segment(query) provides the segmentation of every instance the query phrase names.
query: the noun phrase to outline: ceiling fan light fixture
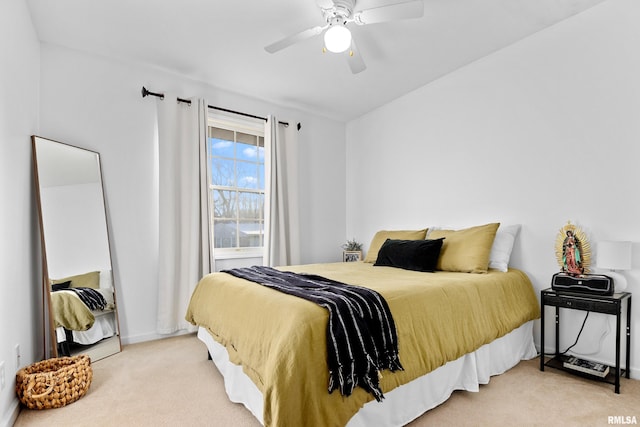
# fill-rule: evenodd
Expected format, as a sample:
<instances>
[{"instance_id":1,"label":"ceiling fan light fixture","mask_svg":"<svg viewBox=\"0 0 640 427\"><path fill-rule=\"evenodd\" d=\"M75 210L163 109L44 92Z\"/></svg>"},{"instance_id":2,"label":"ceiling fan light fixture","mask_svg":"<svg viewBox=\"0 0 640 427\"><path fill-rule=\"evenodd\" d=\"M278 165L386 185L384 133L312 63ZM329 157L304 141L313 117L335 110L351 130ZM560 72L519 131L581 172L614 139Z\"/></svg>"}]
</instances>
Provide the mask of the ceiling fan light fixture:
<instances>
[{"instance_id":1,"label":"ceiling fan light fixture","mask_svg":"<svg viewBox=\"0 0 640 427\"><path fill-rule=\"evenodd\" d=\"M346 51L351 45L351 33L349 29L345 26L341 24L332 24L327 30L324 35L324 41L326 49L334 53L340 53Z\"/></svg>"}]
</instances>

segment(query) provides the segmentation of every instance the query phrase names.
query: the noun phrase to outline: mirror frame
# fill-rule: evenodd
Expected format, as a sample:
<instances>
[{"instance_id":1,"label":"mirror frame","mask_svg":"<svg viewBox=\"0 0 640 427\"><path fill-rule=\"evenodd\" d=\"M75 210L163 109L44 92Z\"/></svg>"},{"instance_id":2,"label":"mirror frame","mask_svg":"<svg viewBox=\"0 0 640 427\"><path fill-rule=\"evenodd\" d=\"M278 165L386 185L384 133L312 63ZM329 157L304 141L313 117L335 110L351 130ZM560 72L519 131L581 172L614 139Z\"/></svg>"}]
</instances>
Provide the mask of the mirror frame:
<instances>
[{"instance_id":1,"label":"mirror frame","mask_svg":"<svg viewBox=\"0 0 640 427\"><path fill-rule=\"evenodd\" d=\"M59 357L58 345L52 305L51 290L52 279L49 275L49 262L47 256L47 250L44 226L44 216L42 196L41 178L39 169L37 144L38 140L49 142L76 149L96 155L99 179L100 196L104 215L108 260L110 268L111 284L113 291L113 310L115 318L115 335L106 339L117 338L117 349L115 345L107 351L91 351L93 346L95 349L102 340L87 346L77 354L88 354L93 362L122 351L122 347L115 280L113 270L113 264L109 226L107 215L101 160L98 152L38 136L31 135L33 163L34 179L40 231L40 237L42 257L43 320L43 332L44 358Z\"/></svg>"}]
</instances>

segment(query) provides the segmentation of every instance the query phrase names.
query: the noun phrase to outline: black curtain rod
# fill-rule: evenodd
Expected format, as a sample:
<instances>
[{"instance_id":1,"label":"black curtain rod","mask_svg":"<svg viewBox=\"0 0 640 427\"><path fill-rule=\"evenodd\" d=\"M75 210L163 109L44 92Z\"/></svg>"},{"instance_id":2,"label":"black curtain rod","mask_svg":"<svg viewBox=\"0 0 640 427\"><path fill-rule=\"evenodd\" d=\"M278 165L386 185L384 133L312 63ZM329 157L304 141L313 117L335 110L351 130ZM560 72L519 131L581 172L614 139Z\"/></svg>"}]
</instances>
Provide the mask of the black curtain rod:
<instances>
[{"instance_id":1,"label":"black curtain rod","mask_svg":"<svg viewBox=\"0 0 640 427\"><path fill-rule=\"evenodd\" d=\"M208 105L208 108L226 112L248 117L262 120L267 121L267 118L246 113L236 111L216 106ZM153 96L164 100L164 94L150 91L143 86L141 92L143 98L147 96ZM191 104L191 100L183 99L178 97L176 101ZM288 122L279 121L279 123L287 127L290 126ZM300 130L302 124L298 123L297 126L297 130Z\"/></svg>"}]
</instances>

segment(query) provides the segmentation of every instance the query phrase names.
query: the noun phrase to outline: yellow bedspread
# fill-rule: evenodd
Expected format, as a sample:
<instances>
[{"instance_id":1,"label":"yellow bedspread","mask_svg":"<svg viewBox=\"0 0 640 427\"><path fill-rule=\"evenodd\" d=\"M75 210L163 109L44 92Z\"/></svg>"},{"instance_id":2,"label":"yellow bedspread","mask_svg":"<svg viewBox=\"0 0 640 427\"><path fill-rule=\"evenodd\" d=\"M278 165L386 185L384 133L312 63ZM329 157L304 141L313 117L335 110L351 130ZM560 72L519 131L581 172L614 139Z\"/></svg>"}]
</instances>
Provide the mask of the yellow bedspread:
<instances>
[{"instance_id":1,"label":"yellow bedspread","mask_svg":"<svg viewBox=\"0 0 640 427\"><path fill-rule=\"evenodd\" d=\"M61 291L51 292L51 303L55 327L63 327L70 330L81 331L85 331L92 327L95 321L95 317L91 311L74 292L62 290Z\"/></svg>"},{"instance_id":2,"label":"yellow bedspread","mask_svg":"<svg viewBox=\"0 0 640 427\"><path fill-rule=\"evenodd\" d=\"M264 398L264 425L269 426L343 426L372 396L358 387L350 397L344 397L337 391L327 394L328 376L326 342L327 311L315 304L224 273L214 273L202 278L194 292L185 318L192 323L205 327L217 341L226 347L232 362L240 365L261 391ZM405 370L393 373L386 371L382 373L381 387L384 393L425 374L504 335L523 324L540 316L539 307L531 282L523 272L513 269L506 273L494 271L484 274L440 272L428 273L403 270L391 267L375 267L370 263L353 262L349 263L317 264L282 268L291 271L317 274L339 281L368 287L381 293L387 301L395 321L398 335L400 360Z\"/></svg>"}]
</instances>

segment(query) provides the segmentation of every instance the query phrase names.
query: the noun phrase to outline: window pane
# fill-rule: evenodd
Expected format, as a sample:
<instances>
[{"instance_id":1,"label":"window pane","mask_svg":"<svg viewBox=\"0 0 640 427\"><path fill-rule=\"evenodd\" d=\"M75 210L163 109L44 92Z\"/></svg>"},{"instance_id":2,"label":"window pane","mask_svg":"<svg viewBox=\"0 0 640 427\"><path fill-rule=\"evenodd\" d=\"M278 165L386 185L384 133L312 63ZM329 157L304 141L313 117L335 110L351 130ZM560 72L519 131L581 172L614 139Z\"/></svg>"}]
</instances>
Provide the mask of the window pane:
<instances>
[{"instance_id":1,"label":"window pane","mask_svg":"<svg viewBox=\"0 0 640 427\"><path fill-rule=\"evenodd\" d=\"M235 178L234 159L212 158L210 160L211 180L212 185L226 186L235 186Z\"/></svg>"},{"instance_id":2,"label":"window pane","mask_svg":"<svg viewBox=\"0 0 640 427\"><path fill-rule=\"evenodd\" d=\"M261 221L240 221L239 226L240 243L239 246L242 247L261 247L262 245L263 225Z\"/></svg>"},{"instance_id":3,"label":"window pane","mask_svg":"<svg viewBox=\"0 0 640 427\"><path fill-rule=\"evenodd\" d=\"M246 160L255 162L259 161L259 151L263 149L254 145L250 145L241 143L237 143L237 158L242 160Z\"/></svg>"},{"instance_id":4,"label":"window pane","mask_svg":"<svg viewBox=\"0 0 640 427\"><path fill-rule=\"evenodd\" d=\"M265 169L264 164L260 164L258 170L258 188L262 190L265 190Z\"/></svg>"},{"instance_id":5,"label":"window pane","mask_svg":"<svg viewBox=\"0 0 640 427\"><path fill-rule=\"evenodd\" d=\"M237 194L235 191L230 191L214 189L212 192L214 208L213 210L215 219L232 219L236 218Z\"/></svg>"},{"instance_id":6,"label":"window pane","mask_svg":"<svg viewBox=\"0 0 640 427\"><path fill-rule=\"evenodd\" d=\"M211 155L225 157L229 158L233 158L234 156L235 143L233 141L233 132L231 132L231 139L217 138L209 138L208 142L211 148ZM216 129L222 131L224 130ZM230 131L223 131L228 132Z\"/></svg>"},{"instance_id":7,"label":"window pane","mask_svg":"<svg viewBox=\"0 0 640 427\"><path fill-rule=\"evenodd\" d=\"M218 150L226 148L230 146L233 147L235 139L234 132L235 131L208 126L208 137L212 144L212 148ZM223 155L227 156L233 156L233 152Z\"/></svg>"},{"instance_id":8,"label":"window pane","mask_svg":"<svg viewBox=\"0 0 640 427\"><path fill-rule=\"evenodd\" d=\"M238 217L241 219L261 219L264 206L264 195L259 193L243 192L239 192L238 201Z\"/></svg>"},{"instance_id":9,"label":"window pane","mask_svg":"<svg viewBox=\"0 0 640 427\"><path fill-rule=\"evenodd\" d=\"M214 248L232 248L236 247L237 241L237 228L235 220L219 220L215 219L214 222Z\"/></svg>"},{"instance_id":10,"label":"window pane","mask_svg":"<svg viewBox=\"0 0 640 427\"><path fill-rule=\"evenodd\" d=\"M236 132L236 138L235 140L239 143L256 146L257 144L258 146L258 136L241 132Z\"/></svg>"},{"instance_id":11,"label":"window pane","mask_svg":"<svg viewBox=\"0 0 640 427\"><path fill-rule=\"evenodd\" d=\"M258 163L253 163L238 161L237 164L237 177L238 181L237 186L240 188L257 189L259 184L258 177Z\"/></svg>"},{"instance_id":12,"label":"window pane","mask_svg":"<svg viewBox=\"0 0 640 427\"><path fill-rule=\"evenodd\" d=\"M216 127L210 126L208 127L209 135L207 135L211 138L224 139L222 140L234 141L234 131L232 130L223 129Z\"/></svg>"}]
</instances>

